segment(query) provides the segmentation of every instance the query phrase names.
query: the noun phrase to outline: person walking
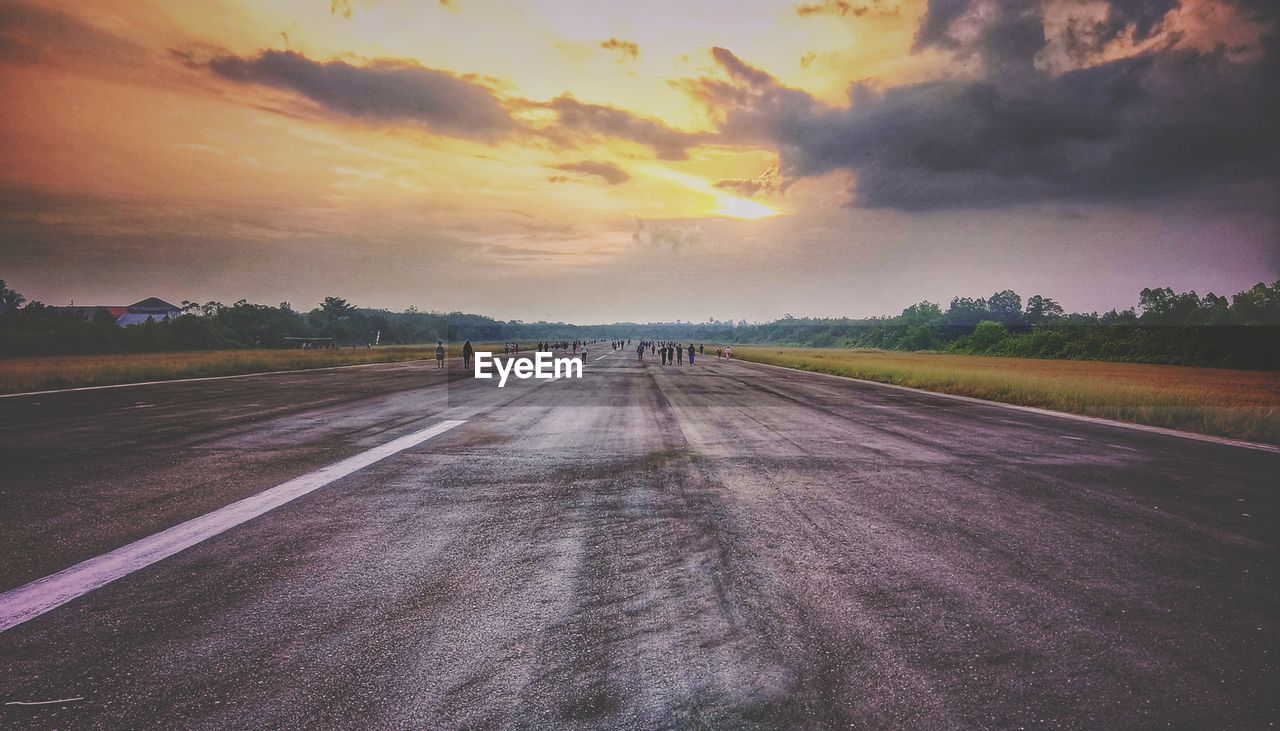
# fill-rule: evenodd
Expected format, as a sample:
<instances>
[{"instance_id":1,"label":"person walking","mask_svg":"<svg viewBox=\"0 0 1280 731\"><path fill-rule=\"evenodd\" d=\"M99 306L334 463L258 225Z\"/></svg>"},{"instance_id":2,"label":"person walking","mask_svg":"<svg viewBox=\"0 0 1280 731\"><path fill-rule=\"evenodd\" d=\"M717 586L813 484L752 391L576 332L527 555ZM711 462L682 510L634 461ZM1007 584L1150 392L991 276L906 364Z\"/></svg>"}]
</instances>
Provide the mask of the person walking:
<instances>
[{"instance_id":1,"label":"person walking","mask_svg":"<svg viewBox=\"0 0 1280 731\"><path fill-rule=\"evenodd\" d=\"M471 341L467 340L464 343L462 350L462 354L464 363L464 369L470 369L474 351Z\"/></svg>"},{"instance_id":2,"label":"person walking","mask_svg":"<svg viewBox=\"0 0 1280 731\"><path fill-rule=\"evenodd\" d=\"M644 352L645 348L642 344L637 347L638 360L643 363L644 359Z\"/></svg>"},{"instance_id":3,"label":"person walking","mask_svg":"<svg viewBox=\"0 0 1280 731\"><path fill-rule=\"evenodd\" d=\"M435 353L437 364L437 368L440 369L444 368L444 363L446 351L443 345L442 341L438 340Z\"/></svg>"},{"instance_id":4,"label":"person walking","mask_svg":"<svg viewBox=\"0 0 1280 731\"><path fill-rule=\"evenodd\" d=\"M675 365L683 365L683 345L677 344L675 351Z\"/></svg>"},{"instance_id":5,"label":"person walking","mask_svg":"<svg viewBox=\"0 0 1280 731\"><path fill-rule=\"evenodd\" d=\"M694 350L694 346L691 342L688 348L688 360L690 366L694 365L695 355Z\"/></svg>"}]
</instances>

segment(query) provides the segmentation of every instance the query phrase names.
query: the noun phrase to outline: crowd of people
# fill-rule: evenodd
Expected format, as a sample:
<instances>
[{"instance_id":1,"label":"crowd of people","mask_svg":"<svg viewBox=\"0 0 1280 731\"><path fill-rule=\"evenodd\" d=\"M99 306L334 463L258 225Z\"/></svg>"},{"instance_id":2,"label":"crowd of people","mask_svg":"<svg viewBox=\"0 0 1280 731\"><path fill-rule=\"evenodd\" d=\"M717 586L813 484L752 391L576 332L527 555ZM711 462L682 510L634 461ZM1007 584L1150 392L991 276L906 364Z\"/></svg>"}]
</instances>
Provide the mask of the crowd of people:
<instances>
[{"instance_id":1,"label":"crowd of people","mask_svg":"<svg viewBox=\"0 0 1280 731\"><path fill-rule=\"evenodd\" d=\"M695 365L696 356L704 354L704 345L691 343L686 344L673 341L642 340L637 343L635 351L640 362L644 362L644 357L646 353L659 356L662 365ZM615 350L631 347L632 340L614 340L612 345Z\"/></svg>"}]
</instances>

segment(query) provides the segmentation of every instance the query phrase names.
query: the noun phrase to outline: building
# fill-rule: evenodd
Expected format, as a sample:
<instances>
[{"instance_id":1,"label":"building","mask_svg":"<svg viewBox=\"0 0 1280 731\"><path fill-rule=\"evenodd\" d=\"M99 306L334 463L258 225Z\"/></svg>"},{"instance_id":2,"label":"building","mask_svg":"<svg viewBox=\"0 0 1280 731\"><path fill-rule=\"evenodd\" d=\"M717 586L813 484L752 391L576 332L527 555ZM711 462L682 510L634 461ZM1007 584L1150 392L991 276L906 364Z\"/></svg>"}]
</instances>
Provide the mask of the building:
<instances>
[{"instance_id":1,"label":"building","mask_svg":"<svg viewBox=\"0 0 1280 731\"><path fill-rule=\"evenodd\" d=\"M75 314L90 320L104 315L113 319L119 327L126 327L143 323L149 320L158 322L174 319L181 314L181 308L157 297L150 297L128 306L72 306L56 308L64 314Z\"/></svg>"}]
</instances>

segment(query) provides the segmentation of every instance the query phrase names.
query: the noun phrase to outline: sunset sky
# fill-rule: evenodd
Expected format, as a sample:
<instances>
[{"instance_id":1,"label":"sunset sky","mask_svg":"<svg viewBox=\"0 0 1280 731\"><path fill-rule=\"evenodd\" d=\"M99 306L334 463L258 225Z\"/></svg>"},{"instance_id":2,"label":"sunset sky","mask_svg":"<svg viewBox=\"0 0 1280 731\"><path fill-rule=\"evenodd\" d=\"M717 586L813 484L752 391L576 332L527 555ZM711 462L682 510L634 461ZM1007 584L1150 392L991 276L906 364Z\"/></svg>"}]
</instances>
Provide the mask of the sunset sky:
<instances>
[{"instance_id":1,"label":"sunset sky","mask_svg":"<svg viewBox=\"0 0 1280 731\"><path fill-rule=\"evenodd\" d=\"M365 306L457 310L528 320L698 320L895 313L914 301L989 294L1003 288L1055 297L1071 311L1132 306L1144 285L1229 293L1280 277L1280 171L1277 12L1275 0L1026 0L570 1L271 0L0 2L0 277L29 297L53 304L122 304L154 294L171 300L289 302L304 310L331 293Z\"/></svg>"}]
</instances>

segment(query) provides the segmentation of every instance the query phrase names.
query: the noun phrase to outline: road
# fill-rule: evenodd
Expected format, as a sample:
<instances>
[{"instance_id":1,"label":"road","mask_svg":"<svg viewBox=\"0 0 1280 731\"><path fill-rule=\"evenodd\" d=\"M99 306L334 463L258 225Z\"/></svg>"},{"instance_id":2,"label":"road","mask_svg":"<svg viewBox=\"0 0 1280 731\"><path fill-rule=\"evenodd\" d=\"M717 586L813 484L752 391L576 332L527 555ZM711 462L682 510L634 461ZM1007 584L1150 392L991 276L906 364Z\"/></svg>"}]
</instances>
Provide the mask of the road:
<instances>
[{"instance_id":1,"label":"road","mask_svg":"<svg viewBox=\"0 0 1280 731\"><path fill-rule=\"evenodd\" d=\"M361 728L514 727L739 728L1266 727L1279 717L1280 455L713 358L677 368L596 347L582 380L487 382L413 363L0 399L0 591L14 588L449 419L462 423L0 634L0 725L9 728Z\"/></svg>"}]
</instances>

